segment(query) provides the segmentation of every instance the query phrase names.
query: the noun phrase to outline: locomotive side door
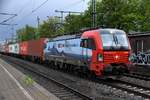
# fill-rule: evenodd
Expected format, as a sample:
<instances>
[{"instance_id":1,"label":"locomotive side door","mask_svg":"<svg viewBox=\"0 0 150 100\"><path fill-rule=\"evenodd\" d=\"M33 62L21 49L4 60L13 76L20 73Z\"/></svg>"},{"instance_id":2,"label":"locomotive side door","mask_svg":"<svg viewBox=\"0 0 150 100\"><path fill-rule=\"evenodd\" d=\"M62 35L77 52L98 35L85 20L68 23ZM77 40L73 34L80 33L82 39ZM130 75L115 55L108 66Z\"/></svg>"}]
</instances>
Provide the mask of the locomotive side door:
<instances>
[{"instance_id":1,"label":"locomotive side door","mask_svg":"<svg viewBox=\"0 0 150 100\"><path fill-rule=\"evenodd\" d=\"M87 39L82 39L81 42L80 46L82 47L82 61L85 63L87 63L87 57L88 59L87 54L88 56L87 51L88 53L87 48Z\"/></svg>"},{"instance_id":2,"label":"locomotive side door","mask_svg":"<svg viewBox=\"0 0 150 100\"><path fill-rule=\"evenodd\" d=\"M94 40L93 38L85 38L87 39L82 39L81 43L82 51L82 61L88 65L91 63L92 59L92 50L96 49L95 45Z\"/></svg>"}]
</instances>

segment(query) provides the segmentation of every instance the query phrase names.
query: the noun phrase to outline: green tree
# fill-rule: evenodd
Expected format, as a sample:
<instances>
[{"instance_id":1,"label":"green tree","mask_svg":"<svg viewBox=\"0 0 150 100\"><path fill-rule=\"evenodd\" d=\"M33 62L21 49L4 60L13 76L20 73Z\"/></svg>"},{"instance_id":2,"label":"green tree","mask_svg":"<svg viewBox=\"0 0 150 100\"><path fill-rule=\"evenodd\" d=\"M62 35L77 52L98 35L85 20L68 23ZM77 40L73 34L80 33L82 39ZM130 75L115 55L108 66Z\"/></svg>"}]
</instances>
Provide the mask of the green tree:
<instances>
[{"instance_id":1,"label":"green tree","mask_svg":"<svg viewBox=\"0 0 150 100\"><path fill-rule=\"evenodd\" d=\"M77 15L69 15L67 16L66 17L65 22L64 27L65 25L65 30L68 34L68 32L72 32L77 31L82 27L81 16Z\"/></svg>"},{"instance_id":2,"label":"green tree","mask_svg":"<svg viewBox=\"0 0 150 100\"><path fill-rule=\"evenodd\" d=\"M97 0L96 6L97 12L97 20L96 22L97 26L101 26L109 28L115 28L122 29L128 32L131 30L134 31L150 31L150 10L150 0ZM78 15L67 16L66 18L66 22L65 31L71 31L78 30L81 28L87 27L91 27L92 25L92 12L93 10L92 3L90 0L88 8L84 13L81 17L81 15L77 16Z\"/></svg>"},{"instance_id":3,"label":"green tree","mask_svg":"<svg viewBox=\"0 0 150 100\"><path fill-rule=\"evenodd\" d=\"M17 31L17 37L19 41L23 41L35 39L36 28L32 27L33 26L26 25L25 27L18 30Z\"/></svg>"},{"instance_id":4,"label":"green tree","mask_svg":"<svg viewBox=\"0 0 150 100\"><path fill-rule=\"evenodd\" d=\"M101 24L106 27L111 27L116 28L123 29L127 31L131 30L135 30L136 28L137 23L138 25L137 21L142 18L138 13L139 4L140 0L101 0L103 1L99 2L98 3L99 6L97 6L98 14L97 12L98 16L97 15L98 19L98 23L99 25Z\"/></svg>"},{"instance_id":5,"label":"green tree","mask_svg":"<svg viewBox=\"0 0 150 100\"><path fill-rule=\"evenodd\" d=\"M139 9L140 14L143 16L143 19L140 24L141 24L141 31L150 31L150 0L141 0L141 1Z\"/></svg>"},{"instance_id":6,"label":"green tree","mask_svg":"<svg viewBox=\"0 0 150 100\"><path fill-rule=\"evenodd\" d=\"M101 26L109 28L116 28L125 30L126 32L133 31L150 31L150 5L150 0L96 0L97 18L96 22L97 26ZM63 24L60 24L60 20L56 17L51 17L47 20L43 21L44 22L40 24L38 31L37 32L36 28L26 25L26 27L21 29L17 31L18 35L18 38L21 40L27 40L35 38L36 35L36 39L37 38L48 37L52 37L57 35L61 35L65 33L76 32L80 30L85 28L92 27L92 13L93 9L92 5L92 1L91 0L88 4L88 8L83 14L79 15L69 15L65 17L65 20ZM35 35L35 32L36 33L38 34Z\"/></svg>"},{"instance_id":7,"label":"green tree","mask_svg":"<svg viewBox=\"0 0 150 100\"><path fill-rule=\"evenodd\" d=\"M88 13L85 13L85 14L75 15L70 15L66 16L65 21L64 27L65 31L65 32L69 33L70 32L76 32L80 30L91 26L91 18L90 18L85 15L86 14L88 15Z\"/></svg>"},{"instance_id":8,"label":"green tree","mask_svg":"<svg viewBox=\"0 0 150 100\"><path fill-rule=\"evenodd\" d=\"M57 35L65 33L64 32L64 27L63 29L62 25L57 17L51 17L47 20L42 22L44 23L40 24L38 37L41 38L48 37L52 37Z\"/></svg>"}]
</instances>

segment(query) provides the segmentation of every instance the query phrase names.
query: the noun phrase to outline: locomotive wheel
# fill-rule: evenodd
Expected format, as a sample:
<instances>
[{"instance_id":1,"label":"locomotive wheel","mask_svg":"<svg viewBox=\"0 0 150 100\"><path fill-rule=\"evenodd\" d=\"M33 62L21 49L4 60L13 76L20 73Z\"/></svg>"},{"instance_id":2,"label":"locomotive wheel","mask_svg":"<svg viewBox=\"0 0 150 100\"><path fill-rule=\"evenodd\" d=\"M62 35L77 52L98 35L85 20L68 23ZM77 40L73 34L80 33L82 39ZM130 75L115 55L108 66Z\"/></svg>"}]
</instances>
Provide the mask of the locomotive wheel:
<instances>
[{"instance_id":1,"label":"locomotive wheel","mask_svg":"<svg viewBox=\"0 0 150 100\"><path fill-rule=\"evenodd\" d=\"M89 72L88 77L88 78L93 79L97 78L96 77L96 75L94 71L89 71L88 74Z\"/></svg>"}]
</instances>

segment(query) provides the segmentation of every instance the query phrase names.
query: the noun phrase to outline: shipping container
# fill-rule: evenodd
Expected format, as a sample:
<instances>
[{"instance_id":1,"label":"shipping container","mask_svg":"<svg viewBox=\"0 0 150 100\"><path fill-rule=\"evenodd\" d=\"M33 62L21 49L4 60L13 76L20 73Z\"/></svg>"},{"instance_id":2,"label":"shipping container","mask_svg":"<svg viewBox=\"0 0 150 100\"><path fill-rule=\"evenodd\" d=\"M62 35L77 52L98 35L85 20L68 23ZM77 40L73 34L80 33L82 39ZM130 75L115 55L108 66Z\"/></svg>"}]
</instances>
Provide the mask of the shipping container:
<instances>
[{"instance_id":1,"label":"shipping container","mask_svg":"<svg viewBox=\"0 0 150 100\"><path fill-rule=\"evenodd\" d=\"M13 44L9 44L8 49L9 47L9 53L15 54L19 54L19 44L17 43Z\"/></svg>"},{"instance_id":2,"label":"shipping container","mask_svg":"<svg viewBox=\"0 0 150 100\"><path fill-rule=\"evenodd\" d=\"M20 54L23 55L31 56L38 57L42 57L43 55L44 44L45 38L41 38L43 39L35 40L31 40L23 42L20 43Z\"/></svg>"},{"instance_id":3,"label":"shipping container","mask_svg":"<svg viewBox=\"0 0 150 100\"><path fill-rule=\"evenodd\" d=\"M8 44L5 44L2 46L2 50L0 50L4 53L8 53L9 51L9 49Z\"/></svg>"},{"instance_id":4,"label":"shipping container","mask_svg":"<svg viewBox=\"0 0 150 100\"><path fill-rule=\"evenodd\" d=\"M19 45L19 54L22 55L27 55L29 53L27 52L28 46L28 42L26 41L22 42L20 42Z\"/></svg>"},{"instance_id":5,"label":"shipping container","mask_svg":"<svg viewBox=\"0 0 150 100\"><path fill-rule=\"evenodd\" d=\"M0 48L0 52L3 52L4 51L4 47L1 43Z\"/></svg>"},{"instance_id":6,"label":"shipping container","mask_svg":"<svg viewBox=\"0 0 150 100\"><path fill-rule=\"evenodd\" d=\"M4 44L1 44L0 47L0 52L4 53L5 51L6 53L6 46L8 45Z\"/></svg>"}]
</instances>

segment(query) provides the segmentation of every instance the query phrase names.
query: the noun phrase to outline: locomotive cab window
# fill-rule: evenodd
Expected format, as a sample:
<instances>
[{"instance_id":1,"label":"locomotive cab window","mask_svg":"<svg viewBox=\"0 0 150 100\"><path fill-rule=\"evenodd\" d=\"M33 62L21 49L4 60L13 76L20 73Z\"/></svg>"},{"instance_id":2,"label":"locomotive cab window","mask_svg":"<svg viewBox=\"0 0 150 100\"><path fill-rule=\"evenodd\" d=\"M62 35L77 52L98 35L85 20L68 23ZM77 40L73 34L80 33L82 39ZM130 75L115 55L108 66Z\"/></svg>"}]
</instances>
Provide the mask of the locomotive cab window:
<instances>
[{"instance_id":1,"label":"locomotive cab window","mask_svg":"<svg viewBox=\"0 0 150 100\"><path fill-rule=\"evenodd\" d=\"M80 48L81 47L87 48L87 39L82 39L80 44Z\"/></svg>"},{"instance_id":2,"label":"locomotive cab window","mask_svg":"<svg viewBox=\"0 0 150 100\"><path fill-rule=\"evenodd\" d=\"M101 29L100 31L100 35L101 37L104 50L129 50L129 47L127 37L125 32L120 30L117 30L113 29L115 30L107 29Z\"/></svg>"},{"instance_id":3,"label":"locomotive cab window","mask_svg":"<svg viewBox=\"0 0 150 100\"><path fill-rule=\"evenodd\" d=\"M45 50L47 47L47 45L45 43L43 47Z\"/></svg>"},{"instance_id":4,"label":"locomotive cab window","mask_svg":"<svg viewBox=\"0 0 150 100\"><path fill-rule=\"evenodd\" d=\"M86 39L82 39L81 42L80 46L86 48L90 49L95 50L96 48L95 42L93 38L90 38Z\"/></svg>"}]
</instances>

